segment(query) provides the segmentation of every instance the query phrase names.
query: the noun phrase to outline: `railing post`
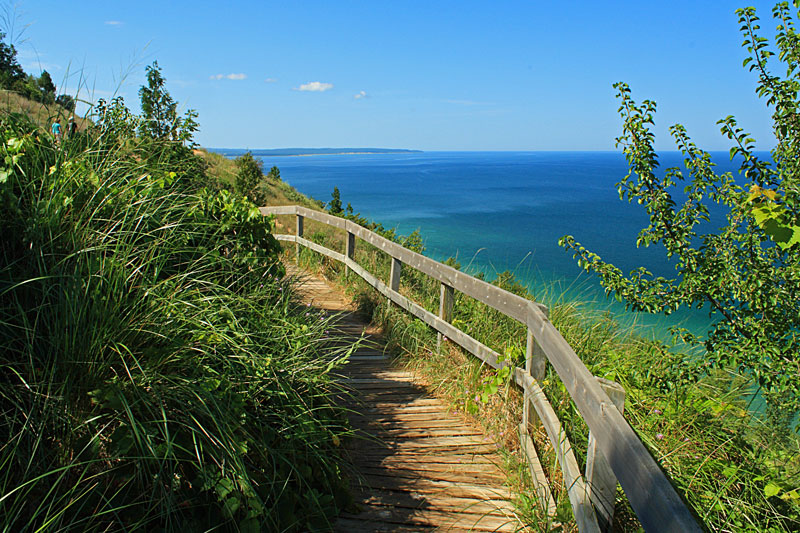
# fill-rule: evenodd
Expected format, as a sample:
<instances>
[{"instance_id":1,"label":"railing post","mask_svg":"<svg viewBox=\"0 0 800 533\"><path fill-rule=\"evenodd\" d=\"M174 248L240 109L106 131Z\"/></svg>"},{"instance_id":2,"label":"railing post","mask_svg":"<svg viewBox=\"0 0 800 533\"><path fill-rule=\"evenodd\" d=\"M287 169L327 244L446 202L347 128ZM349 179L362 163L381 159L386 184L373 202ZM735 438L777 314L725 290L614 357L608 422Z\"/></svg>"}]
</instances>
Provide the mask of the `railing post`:
<instances>
[{"instance_id":1,"label":"railing post","mask_svg":"<svg viewBox=\"0 0 800 533\"><path fill-rule=\"evenodd\" d=\"M392 257L389 285L392 291L397 292L399 291L400 281L402 269L402 263L399 259ZM389 303L391 304L391 299L389 299Z\"/></svg>"},{"instance_id":2,"label":"railing post","mask_svg":"<svg viewBox=\"0 0 800 533\"><path fill-rule=\"evenodd\" d=\"M610 531L613 519L616 494L617 478L601 450L598 450L597 442L590 431L587 451L586 474L586 480L591 500L595 508L599 525L602 531ZM597 377L598 383L614 404L610 406L603 405L602 409L615 408L622 414L624 410L625 389L616 382Z\"/></svg>"},{"instance_id":3,"label":"railing post","mask_svg":"<svg viewBox=\"0 0 800 533\"><path fill-rule=\"evenodd\" d=\"M296 216L296 237L303 237L304 223L304 217L298 213ZM296 261L299 260L299 255L301 247L300 243L296 243Z\"/></svg>"},{"instance_id":4,"label":"railing post","mask_svg":"<svg viewBox=\"0 0 800 533\"><path fill-rule=\"evenodd\" d=\"M449 323L452 321L453 308L454 302L454 288L444 283L440 283L439 318ZM443 338L442 333L437 333L437 351L440 349Z\"/></svg>"},{"instance_id":5,"label":"railing post","mask_svg":"<svg viewBox=\"0 0 800 533\"><path fill-rule=\"evenodd\" d=\"M546 364L547 360L543 350L536 341L532 331L529 327L527 331L526 354L526 360L525 369L537 382L541 382L544 378L546 373ZM532 412L530 402L524 400L523 411L523 423L528 430L532 435L531 424L537 422L535 411ZM548 315L546 308L545 315Z\"/></svg>"},{"instance_id":6,"label":"railing post","mask_svg":"<svg viewBox=\"0 0 800 533\"><path fill-rule=\"evenodd\" d=\"M355 246L355 236L352 232L348 231L347 234L345 246L345 252L346 258L353 259ZM349 275L349 268L345 261L345 276Z\"/></svg>"}]
</instances>

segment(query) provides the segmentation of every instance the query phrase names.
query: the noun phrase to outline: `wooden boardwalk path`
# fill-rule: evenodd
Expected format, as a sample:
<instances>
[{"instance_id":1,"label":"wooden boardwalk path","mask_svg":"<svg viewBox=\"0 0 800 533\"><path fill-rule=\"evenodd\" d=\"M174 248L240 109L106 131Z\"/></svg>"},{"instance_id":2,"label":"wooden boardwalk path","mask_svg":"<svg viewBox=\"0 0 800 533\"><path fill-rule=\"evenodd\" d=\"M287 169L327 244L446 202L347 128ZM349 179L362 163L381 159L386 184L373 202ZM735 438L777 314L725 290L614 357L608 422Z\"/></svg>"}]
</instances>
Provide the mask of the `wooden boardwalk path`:
<instances>
[{"instance_id":1,"label":"wooden boardwalk path","mask_svg":"<svg viewBox=\"0 0 800 533\"><path fill-rule=\"evenodd\" d=\"M343 514L336 524L336 530L345 532L384 531L515 531L521 528L509 499L511 494L504 484L505 477L497 465L500 460L494 444L457 414L451 413L443 402L433 397L415 381L411 373L393 368L377 333L368 329L366 323L353 312L347 299L321 278L305 273L300 273L290 264L286 268L300 280L299 291L304 302L318 309L339 313L336 329L337 342L351 342L364 334L367 340L354 354L341 372L342 380L352 389L353 397L347 404L354 412L350 420L358 435L349 447L357 478L354 488L358 512Z\"/></svg>"}]
</instances>

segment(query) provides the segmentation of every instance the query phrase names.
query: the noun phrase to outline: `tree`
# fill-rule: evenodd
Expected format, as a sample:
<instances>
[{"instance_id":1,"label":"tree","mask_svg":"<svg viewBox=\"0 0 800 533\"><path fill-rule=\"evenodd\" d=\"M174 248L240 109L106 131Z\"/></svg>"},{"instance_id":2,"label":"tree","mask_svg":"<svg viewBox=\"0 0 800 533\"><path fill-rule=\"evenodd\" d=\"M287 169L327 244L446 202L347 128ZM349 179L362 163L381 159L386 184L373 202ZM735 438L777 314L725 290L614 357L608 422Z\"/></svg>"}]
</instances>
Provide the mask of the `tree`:
<instances>
[{"instance_id":1,"label":"tree","mask_svg":"<svg viewBox=\"0 0 800 533\"><path fill-rule=\"evenodd\" d=\"M16 57L17 53L13 45L4 42L6 34L0 31L0 86L5 89L13 89L17 83L23 81L25 77L25 73L19 64Z\"/></svg>"},{"instance_id":2,"label":"tree","mask_svg":"<svg viewBox=\"0 0 800 533\"><path fill-rule=\"evenodd\" d=\"M777 58L787 74L783 77L773 74L768 40L759 34L758 18L753 7L737 11L748 55L743 64L758 75L757 91L771 109L777 143L768 162L755 156L755 141L729 116L719 121L722 134L734 143L729 155L741 161L740 176L715 173L709 153L698 148L680 123L669 129L684 158L685 168L670 168L658 173L658 157L654 149L652 128L657 104L650 100L636 104L626 83L615 84L621 103L619 111L624 121L623 134L616 140L628 160L629 172L617 185L621 199L636 200L648 212L650 223L638 236L637 245L646 246L659 243L676 263L676 278L655 277L643 266L626 275L566 235L559 244L572 251L583 269L598 274L607 294L613 293L632 310L670 313L682 307L708 307L717 319L705 337L696 337L678 329L683 338L706 349L706 358L682 362L676 370L677 378L692 379L714 367L750 375L759 386L772 411L788 422L800 406L800 354L800 201L798 93L800 86L800 41L787 3L780 3L772 11L778 23L776 36ZM725 211L727 224L715 232L699 234L697 224L709 220L709 203L716 203ZM685 199L679 207L672 191L682 186Z\"/></svg>"},{"instance_id":3,"label":"tree","mask_svg":"<svg viewBox=\"0 0 800 533\"><path fill-rule=\"evenodd\" d=\"M165 140L169 139L177 127L177 104L170 95L165 86L166 81L161 74L157 61L146 67L147 85L140 87L139 93L143 119L140 125L140 136Z\"/></svg>"},{"instance_id":4,"label":"tree","mask_svg":"<svg viewBox=\"0 0 800 533\"><path fill-rule=\"evenodd\" d=\"M43 103L53 103L55 100L56 87L49 73L45 69L39 78L38 77L37 83L39 90L39 96L37 100Z\"/></svg>"},{"instance_id":5,"label":"tree","mask_svg":"<svg viewBox=\"0 0 800 533\"><path fill-rule=\"evenodd\" d=\"M272 180L279 181L281 181L280 171L278 167L276 166L272 166L268 174L268 178Z\"/></svg>"},{"instance_id":6,"label":"tree","mask_svg":"<svg viewBox=\"0 0 800 533\"><path fill-rule=\"evenodd\" d=\"M65 94L63 94L58 96L55 100L56 103L65 109L71 112L75 112L76 102L72 96Z\"/></svg>"},{"instance_id":7,"label":"tree","mask_svg":"<svg viewBox=\"0 0 800 533\"><path fill-rule=\"evenodd\" d=\"M328 205L328 209L331 214L336 215L340 215L344 212L343 209L339 191L338 187L334 187L332 194L332 200Z\"/></svg>"},{"instance_id":8,"label":"tree","mask_svg":"<svg viewBox=\"0 0 800 533\"><path fill-rule=\"evenodd\" d=\"M237 168L236 183L236 191L240 194L245 196L256 203L261 199L257 193L257 189L264 177L263 172L263 164L262 160L254 158L251 152L247 152L234 160Z\"/></svg>"},{"instance_id":9,"label":"tree","mask_svg":"<svg viewBox=\"0 0 800 533\"><path fill-rule=\"evenodd\" d=\"M154 61L152 65L146 66L147 85L142 86L139 91L142 113L142 120L139 127L139 135L145 138L176 141L194 146L193 135L198 129L199 125L196 119L198 115L195 110L188 110L182 118L177 115L177 104L166 89L166 81L163 77L158 62Z\"/></svg>"}]
</instances>

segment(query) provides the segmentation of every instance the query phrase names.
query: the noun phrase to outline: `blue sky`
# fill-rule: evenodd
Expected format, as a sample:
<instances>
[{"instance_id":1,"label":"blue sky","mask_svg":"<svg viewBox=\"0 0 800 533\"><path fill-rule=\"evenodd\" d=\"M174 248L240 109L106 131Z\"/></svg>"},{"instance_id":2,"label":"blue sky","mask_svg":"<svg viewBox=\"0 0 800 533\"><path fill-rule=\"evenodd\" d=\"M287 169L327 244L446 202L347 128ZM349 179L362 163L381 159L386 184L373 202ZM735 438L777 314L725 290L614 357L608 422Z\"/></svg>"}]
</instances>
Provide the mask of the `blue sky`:
<instances>
[{"instance_id":1,"label":"blue sky","mask_svg":"<svg viewBox=\"0 0 800 533\"><path fill-rule=\"evenodd\" d=\"M19 3L13 33L24 69L35 74L46 68L60 88L87 99L122 95L131 108L138 109L137 89L144 81L144 66L157 59L172 95L184 107L198 110L201 127L196 140L208 147L265 148L298 147L378 147L435 150L612 150L621 125L612 83L626 80L638 100L649 98L658 101L657 147L673 150L666 128L677 121L685 125L700 147L712 150L729 148L715 122L731 113L758 139L761 150L773 147L768 109L755 95L755 77L741 66L745 56L734 10L740 3L727 1L618 2L350 1L235 2L169 1L39 1ZM764 27L772 30L771 2L747 2L759 9Z\"/></svg>"}]
</instances>

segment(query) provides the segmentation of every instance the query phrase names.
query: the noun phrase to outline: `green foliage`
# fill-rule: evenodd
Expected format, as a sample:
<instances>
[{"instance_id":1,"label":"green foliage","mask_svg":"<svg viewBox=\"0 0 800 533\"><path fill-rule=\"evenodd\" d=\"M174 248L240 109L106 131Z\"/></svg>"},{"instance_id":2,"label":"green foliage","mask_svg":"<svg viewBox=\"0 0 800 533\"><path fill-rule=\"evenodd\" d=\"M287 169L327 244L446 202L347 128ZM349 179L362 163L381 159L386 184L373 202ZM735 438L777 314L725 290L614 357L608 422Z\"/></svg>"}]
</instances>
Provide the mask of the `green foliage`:
<instances>
[{"instance_id":1,"label":"green foliage","mask_svg":"<svg viewBox=\"0 0 800 533\"><path fill-rule=\"evenodd\" d=\"M74 112L76 105L75 99L71 96L66 94L62 94L55 98L55 103L56 103L68 111Z\"/></svg>"},{"instance_id":2,"label":"green foliage","mask_svg":"<svg viewBox=\"0 0 800 533\"><path fill-rule=\"evenodd\" d=\"M7 89L12 89L25 78L25 74L17 59L17 53L15 47L11 44L5 42L6 33L0 32L0 87Z\"/></svg>"},{"instance_id":3,"label":"green foliage","mask_svg":"<svg viewBox=\"0 0 800 533\"><path fill-rule=\"evenodd\" d=\"M37 84L39 91L37 100L43 103L50 104L55 102L55 98L56 88L49 73L45 69L37 80Z\"/></svg>"},{"instance_id":4,"label":"green foliage","mask_svg":"<svg viewBox=\"0 0 800 533\"><path fill-rule=\"evenodd\" d=\"M183 117L179 117L177 113L177 102L173 100L166 88L166 81L163 77L158 62L154 61L152 65L146 66L147 85L141 87L139 91L142 113L142 119L139 125L139 135L145 138L176 141L193 145L193 135L197 130L199 126L196 120L197 112L189 109Z\"/></svg>"},{"instance_id":5,"label":"green foliage","mask_svg":"<svg viewBox=\"0 0 800 533\"><path fill-rule=\"evenodd\" d=\"M332 194L332 198L328 205L328 211L333 215L341 215L344 213L341 200L340 193L338 187L334 187Z\"/></svg>"},{"instance_id":6,"label":"green foliage","mask_svg":"<svg viewBox=\"0 0 800 533\"><path fill-rule=\"evenodd\" d=\"M263 202L257 189L264 178L263 171L263 161L253 157L251 152L248 151L243 155L236 158L235 162L237 169L236 180L235 184L237 193L245 196L260 206Z\"/></svg>"},{"instance_id":7,"label":"green foliage","mask_svg":"<svg viewBox=\"0 0 800 533\"><path fill-rule=\"evenodd\" d=\"M654 276L643 266L627 276L567 235L559 244L573 251L581 267L599 275L607 293L613 293L634 310L669 313L681 307L708 307L718 319L706 338L696 338L684 333L684 338L707 349L707 356L677 363L684 378L693 379L716 368L748 373L761 388L773 414L787 424L800 404L800 359L796 353L800 323L800 176L798 172L800 128L797 118L800 54L794 22L786 2L775 6L777 57L786 71L785 78L771 74L767 61L774 55L766 38L760 36L755 9L737 10L749 57L743 63L759 76L758 93L773 111L774 129L778 142L770 162L756 158L754 140L729 116L719 121L722 133L734 143L730 156L741 159L740 178L715 172L710 155L697 147L680 124L669 129L680 151L684 154L685 170L670 167L662 174L657 172L658 162L652 130L656 105L649 100L636 104L626 83L615 84L621 103L619 110L624 121L623 134L618 140L629 163L629 173L618 185L620 198L643 204L651 223L638 234L637 245L661 244L676 265L677 277L670 279ZM709 221L709 203L715 203L725 210L727 224L714 232L698 234L698 224ZM686 199L679 207L672 191L679 186Z\"/></svg>"},{"instance_id":8,"label":"green foliage","mask_svg":"<svg viewBox=\"0 0 800 533\"><path fill-rule=\"evenodd\" d=\"M272 166L274 167L271 167L267 175L268 179L276 181L281 181L281 177L279 168L276 166Z\"/></svg>"}]
</instances>

